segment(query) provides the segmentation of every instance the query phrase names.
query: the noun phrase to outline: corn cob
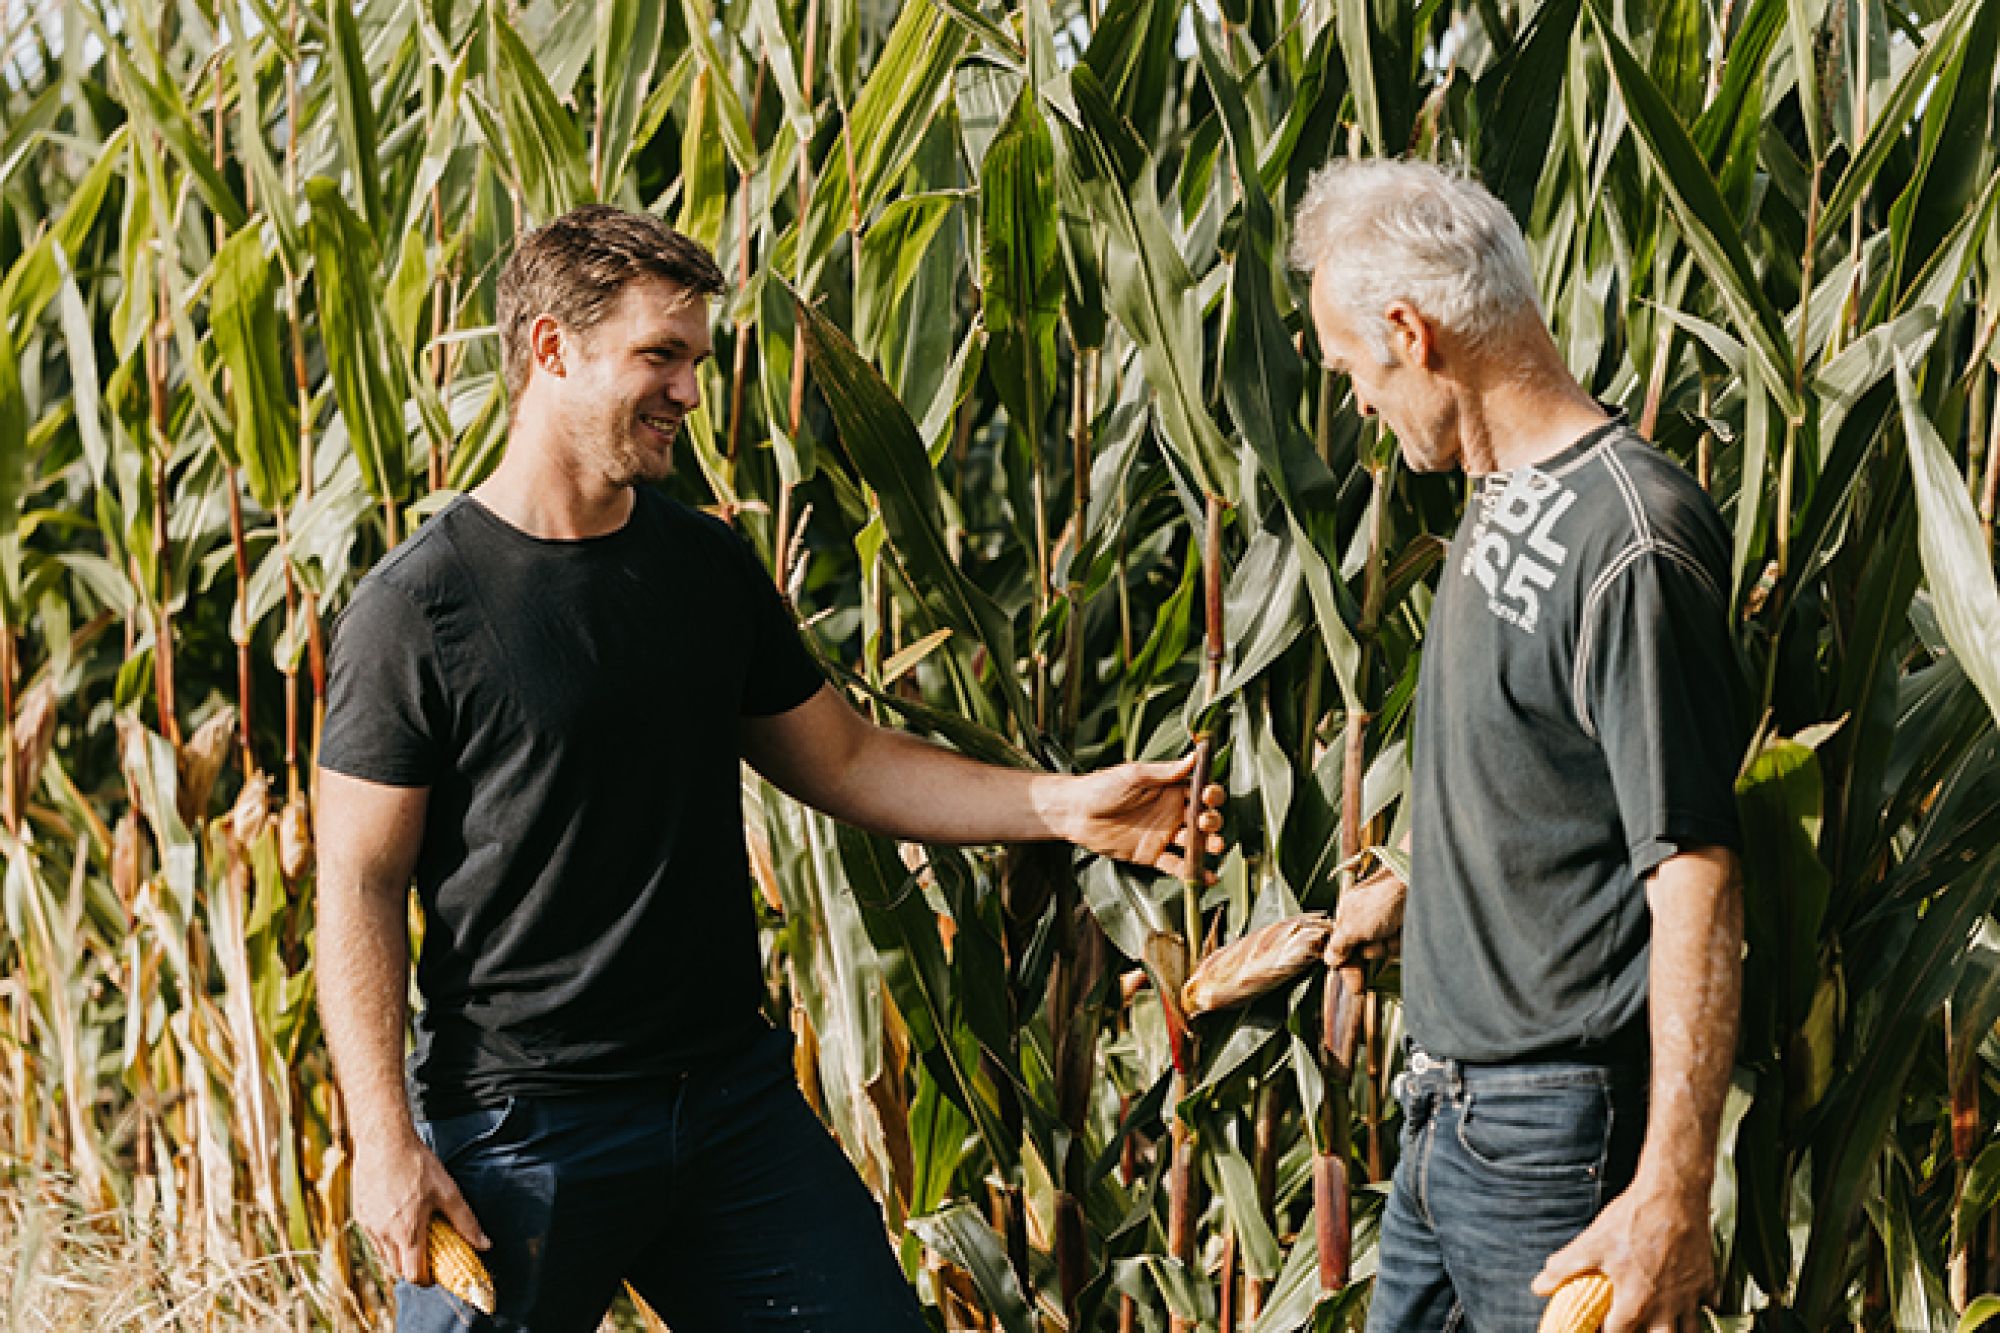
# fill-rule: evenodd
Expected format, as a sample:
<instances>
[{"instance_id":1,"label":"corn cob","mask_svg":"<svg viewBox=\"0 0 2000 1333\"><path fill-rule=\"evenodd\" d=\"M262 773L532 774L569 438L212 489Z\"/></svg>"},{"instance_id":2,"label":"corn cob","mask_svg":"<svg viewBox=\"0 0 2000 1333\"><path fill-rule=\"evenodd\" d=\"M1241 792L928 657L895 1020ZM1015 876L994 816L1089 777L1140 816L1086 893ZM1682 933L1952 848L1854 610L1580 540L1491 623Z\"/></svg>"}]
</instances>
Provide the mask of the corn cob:
<instances>
[{"instance_id":1,"label":"corn cob","mask_svg":"<svg viewBox=\"0 0 2000 1333\"><path fill-rule=\"evenodd\" d=\"M1596 1333L1609 1311L1613 1296L1610 1280L1599 1272L1577 1274L1563 1283L1549 1301L1538 1327L1538 1333Z\"/></svg>"},{"instance_id":2,"label":"corn cob","mask_svg":"<svg viewBox=\"0 0 2000 1333\"><path fill-rule=\"evenodd\" d=\"M496 1294L489 1274L479 1255L449 1222L433 1213L428 1229L428 1254L433 1280L462 1301L483 1313L490 1315L496 1310Z\"/></svg>"}]
</instances>

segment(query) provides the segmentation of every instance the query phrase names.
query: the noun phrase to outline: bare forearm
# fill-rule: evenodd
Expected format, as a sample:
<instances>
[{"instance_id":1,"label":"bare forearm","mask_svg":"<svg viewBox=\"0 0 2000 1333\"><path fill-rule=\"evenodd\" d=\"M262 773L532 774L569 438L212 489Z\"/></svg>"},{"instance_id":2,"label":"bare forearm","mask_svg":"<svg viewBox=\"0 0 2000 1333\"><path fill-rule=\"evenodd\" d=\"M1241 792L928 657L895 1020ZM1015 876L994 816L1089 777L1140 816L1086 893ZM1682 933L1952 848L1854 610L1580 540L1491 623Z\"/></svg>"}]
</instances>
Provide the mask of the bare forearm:
<instances>
[{"instance_id":1,"label":"bare forearm","mask_svg":"<svg viewBox=\"0 0 2000 1333\"><path fill-rule=\"evenodd\" d=\"M1067 777L995 766L976 761L907 733L871 726L859 741L844 772L832 773L813 804L845 822L903 840L963 844L1037 841L1063 837Z\"/></svg>"},{"instance_id":2,"label":"bare forearm","mask_svg":"<svg viewBox=\"0 0 2000 1333\"><path fill-rule=\"evenodd\" d=\"M1657 870L1647 886L1653 915L1650 973L1650 1026L1652 1061L1648 1129L1634 1186L1654 1195L1678 1195L1685 1204L1705 1210L1713 1174L1720 1118L1733 1064L1741 980L1742 907L1736 858L1725 849L1701 848L1674 856Z\"/></svg>"},{"instance_id":3,"label":"bare forearm","mask_svg":"<svg viewBox=\"0 0 2000 1333\"><path fill-rule=\"evenodd\" d=\"M413 1147L416 1143L402 1071L409 971L408 892L424 826L427 791L378 785L322 769L319 774L319 846L316 964L321 1015L349 1119L357 1133L392 1147Z\"/></svg>"},{"instance_id":4,"label":"bare forearm","mask_svg":"<svg viewBox=\"0 0 2000 1333\"><path fill-rule=\"evenodd\" d=\"M321 1016L350 1123L369 1132L414 1138L403 1075L409 957L405 885L363 884L351 879L321 884L316 965Z\"/></svg>"}]
</instances>

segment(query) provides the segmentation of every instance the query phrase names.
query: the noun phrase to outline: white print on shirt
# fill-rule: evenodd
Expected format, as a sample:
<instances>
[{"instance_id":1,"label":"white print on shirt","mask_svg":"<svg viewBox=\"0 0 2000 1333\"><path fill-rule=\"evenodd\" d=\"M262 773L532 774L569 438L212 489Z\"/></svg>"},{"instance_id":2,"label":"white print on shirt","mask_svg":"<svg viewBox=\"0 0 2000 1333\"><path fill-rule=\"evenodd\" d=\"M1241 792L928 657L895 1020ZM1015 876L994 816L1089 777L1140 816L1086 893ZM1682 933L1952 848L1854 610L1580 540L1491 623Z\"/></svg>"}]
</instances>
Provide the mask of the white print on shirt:
<instances>
[{"instance_id":1,"label":"white print on shirt","mask_svg":"<svg viewBox=\"0 0 2000 1333\"><path fill-rule=\"evenodd\" d=\"M1575 500L1575 493L1547 474L1528 467L1515 472L1504 488L1487 484L1478 495L1481 510L1461 572L1476 579L1487 593L1489 612L1506 622L1534 634L1539 620L1541 590L1552 588L1569 549L1554 539L1555 525Z\"/></svg>"}]
</instances>

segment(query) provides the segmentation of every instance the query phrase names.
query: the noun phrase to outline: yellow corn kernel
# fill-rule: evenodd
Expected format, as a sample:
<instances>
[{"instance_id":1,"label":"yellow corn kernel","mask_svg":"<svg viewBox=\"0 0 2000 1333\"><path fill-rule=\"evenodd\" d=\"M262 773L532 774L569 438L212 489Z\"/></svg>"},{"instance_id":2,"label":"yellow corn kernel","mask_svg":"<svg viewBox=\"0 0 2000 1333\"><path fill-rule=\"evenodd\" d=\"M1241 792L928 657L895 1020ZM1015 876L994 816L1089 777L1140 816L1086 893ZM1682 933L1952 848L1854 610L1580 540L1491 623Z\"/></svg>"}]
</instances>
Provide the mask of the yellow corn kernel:
<instances>
[{"instance_id":1,"label":"yellow corn kernel","mask_svg":"<svg viewBox=\"0 0 2000 1333\"><path fill-rule=\"evenodd\" d=\"M480 1256L452 1225L441 1216L433 1214L428 1229L428 1254L433 1280L464 1302L485 1314L494 1314L496 1307L496 1293L489 1274Z\"/></svg>"},{"instance_id":2,"label":"yellow corn kernel","mask_svg":"<svg viewBox=\"0 0 2000 1333\"><path fill-rule=\"evenodd\" d=\"M1611 1281L1599 1272L1587 1272L1566 1280L1550 1299L1538 1327L1538 1333L1596 1333L1609 1311L1613 1297Z\"/></svg>"}]
</instances>

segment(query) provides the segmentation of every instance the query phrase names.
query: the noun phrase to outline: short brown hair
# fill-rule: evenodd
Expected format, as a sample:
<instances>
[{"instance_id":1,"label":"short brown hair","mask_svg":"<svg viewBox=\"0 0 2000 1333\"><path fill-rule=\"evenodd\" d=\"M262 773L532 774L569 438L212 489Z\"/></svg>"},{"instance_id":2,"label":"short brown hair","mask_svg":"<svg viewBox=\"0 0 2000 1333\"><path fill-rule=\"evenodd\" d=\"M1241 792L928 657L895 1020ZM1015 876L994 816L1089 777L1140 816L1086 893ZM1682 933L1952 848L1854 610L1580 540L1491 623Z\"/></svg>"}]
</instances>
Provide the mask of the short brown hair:
<instances>
[{"instance_id":1,"label":"short brown hair","mask_svg":"<svg viewBox=\"0 0 2000 1333\"><path fill-rule=\"evenodd\" d=\"M726 290L723 274L706 247L650 215L596 204L579 207L522 236L498 278L496 317L502 345L503 372L510 401L517 404L524 389L530 364L529 331L535 319L546 313L577 334L589 333L604 317L626 284L644 278L664 279L695 295L714 296Z\"/></svg>"}]
</instances>

